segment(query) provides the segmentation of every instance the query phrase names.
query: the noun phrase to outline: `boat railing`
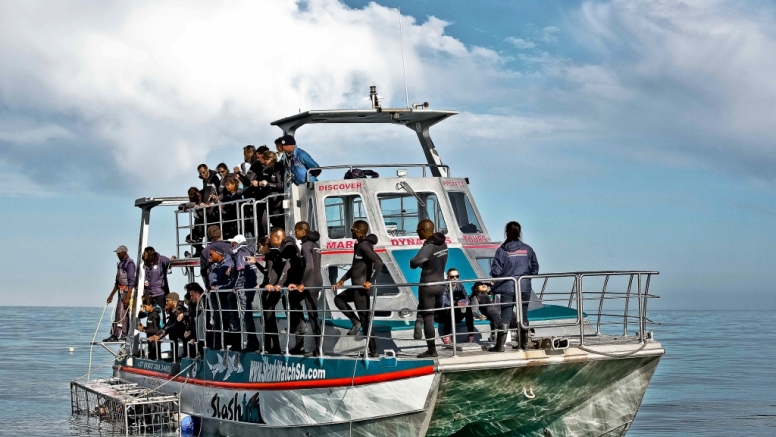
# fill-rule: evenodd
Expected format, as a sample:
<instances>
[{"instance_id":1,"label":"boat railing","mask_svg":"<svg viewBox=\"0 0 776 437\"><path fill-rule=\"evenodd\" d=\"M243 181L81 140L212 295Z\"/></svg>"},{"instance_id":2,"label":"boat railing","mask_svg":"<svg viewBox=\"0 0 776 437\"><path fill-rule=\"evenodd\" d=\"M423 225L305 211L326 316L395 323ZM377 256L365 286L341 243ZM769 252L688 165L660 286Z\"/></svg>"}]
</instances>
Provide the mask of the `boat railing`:
<instances>
[{"instance_id":1,"label":"boat railing","mask_svg":"<svg viewBox=\"0 0 776 437\"><path fill-rule=\"evenodd\" d=\"M285 209L280 213L270 214L267 206L270 201L279 198L285 200L285 193L271 194L259 200L251 198L201 205L175 211L176 241L176 258L181 258L181 248L188 248L189 255L195 254L209 243L207 236L207 228L212 225L217 225L221 231L222 239L227 239L239 234L249 237L253 244L259 236L268 235L271 228L272 218L286 215ZM259 209L267 213L266 227L262 227L263 218L259 214ZM181 235L187 231L189 232L182 240ZM184 258L189 258L184 254Z\"/></svg>"},{"instance_id":2,"label":"boat railing","mask_svg":"<svg viewBox=\"0 0 776 437\"><path fill-rule=\"evenodd\" d=\"M422 172L422 177L427 177L427 170L431 170L433 168L443 168L447 170L448 177L450 177L450 169L448 165L436 164L420 164L415 163L411 164L351 164L331 166L325 166L307 169L306 180L310 180L311 173L326 170L334 170L338 169L343 170L363 169L384 168L406 169L409 168L420 168ZM339 177L334 179L344 179L344 174L343 177Z\"/></svg>"},{"instance_id":3,"label":"boat railing","mask_svg":"<svg viewBox=\"0 0 776 437\"><path fill-rule=\"evenodd\" d=\"M389 287L415 287L445 285L452 306L425 310L438 316L449 317L451 322L451 341L453 356L458 354L455 311L465 307L457 306L453 294L453 284L460 283L489 282L493 284L511 281L513 290L517 291L514 302L510 303L515 311L533 301L523 300L521 294L525 281L541 282L540 298L534 301L549 306L564 306L575 310L572 316L567 315L559 319L531 323L530 316L527 324L517 317L517 324L508 328L539 329L566 328L568 332L562 335L578 345L616 343L644 343L651 337L646 333L647 325L653 323L646 315L648 299L658 297L649 293L650 278L659 273L654 271L609 271L605 272L577 272L522 276L518 278L486 278L428 283L384 284L373 284L372 288ZM241 308L239 302L236 308L230 309L223 304L235 290L210 290L200 300L200 313L205 323L196 323L201 332L197 336L199 340L205 340L205 346L212 349L217 342L224 349L232 337L239 335L239 348L243 349L249 335L256 335L260 348L257 352L266 353L266 341L265 316L272 312L284 315L287 322L283 352L288 355L290 338L295 327L289 326L292 314L301 312L302 321L307 310L291 309L290 294L298 291L281 288L278 292L281 298L275 308L263 308L262 293L267 290L255 288L236 291L254 293L253 301L257 304L250 308ZM370 318L372 322L363 338L388 339L398 345L415 348L425 345L426 338L417 341L413 338L385 337L384 330L373 331L376 310L383 311L388 309L381 305L390 301L379 299L376 291L371 293ZM318 300L323 304L317 310L318 316L324 323L339 319L340 309L327 307L330 295ZM324 343L327 338L341 338L342 334L327 334L323 328L318 334L309 331L301 337L318 337L318 356L325 356ZM405 312L407 325L414 322L415 309L408 312L406 308L396 308L391 310ZM489 306L499 310L507 303L493 302L478 305L484 314ZM239 319L239 329L231 332L227 327L232 314ZM558 290L561 279L573 282L572 291ZM249 332L245 323L249 316L254 320L255 329ZM330 286L305 288L334 293ZM628 336L629 326L635 326L638 332L632 337ZM485 331L494 334L500 330L497 326ZM601 287L591 286L594 280L601 280ZM614 284L619 278L623 283L621 290ZM439 340L447 335L434 335L433 340ZM366 342L362 353L366 356L368 343ZM357 286L346 286L340 289L361 288ZM260 313L262 317L254 317L253 312Z\"/></svg>"}]
</instances>

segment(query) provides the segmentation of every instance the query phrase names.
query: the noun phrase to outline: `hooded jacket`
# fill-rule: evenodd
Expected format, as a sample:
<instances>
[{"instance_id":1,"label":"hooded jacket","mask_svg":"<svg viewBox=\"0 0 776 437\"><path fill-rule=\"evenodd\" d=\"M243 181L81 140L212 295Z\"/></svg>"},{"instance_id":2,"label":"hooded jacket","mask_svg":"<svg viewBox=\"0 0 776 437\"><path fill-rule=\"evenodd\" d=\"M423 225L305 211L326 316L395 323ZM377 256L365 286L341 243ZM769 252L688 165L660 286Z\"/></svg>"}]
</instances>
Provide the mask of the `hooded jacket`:
<instances>
[{"instance_id":1,"label":"hooded jacket","mask_svg":"<svg viewBox=\"0 0 776 437\"><path fill-rule=\"evenodd\" d=\"M255 263L250 261L254 258L254 251L245 242L233 249L235 264L234 262L237 272L237 276L235 288L238 289L254 288L258 282L258 270Z\"/></svg>"},{"instance_id":2,"label":"hooded jacket","mask_svg":"<svg viewBox=\"0 0 776 437\"><path fill-rule=\"evenodd\" d=\"M380 257L376 254L373 247L378 241L377 235L370 234L358 240L354 247L354 254L351 267L340 280L343 281L350 279L353 285L363 285L364 282L374 283L383 267L384 264Z\"/></svg>"},{"instance_id":3,"label":"hooded jacket","mask_svg":"<svg viewBox=\"0 0 776 437\"><path fill-rule=\"evenodd\" d=\"M319 287L323 285L321 269L321 253L320 246L318 242L320 238L320 234L315 231L308 231L306 235L302 240L301 253L304 263L304 271L301 283L306 287Z\"/></svg>"},{"instance_id":4,"label":"hooded jacket","mask_svg":"<svg viewBox=\"0 0 776 437\"><path fill-rule=\"evenodd\" d=\"M200 274L205 285L205 290L210 290L209 274L208 267L210 263L209 252L211 248L219 248L225 255L225 257L232 257L231 243L221 240L211 242L200 252Z\"/></svg>"},{"instance_id":5,"label":"hooded jacket","mask_svg":"<svg viewBox=\"0 0 776 437\"><path fill-rule=\"evenodd\" d=\"M162 255L158 254L158 261L156 264L149 266L144 262L143 267L145 271L145 282L146 284L143 293L155 297L164 295L166 290L168 290L167 277L167 272L170 266L170 260Z\"/></svg>"},{"instance_id":6,"label":"hooded jacket","mask_svg":"<svg viewBox=\"0 0 776 437\"><path fill-rule=\"evenodd\" d=\"M222 261L218 263L213 263L210 268L209 277L210 288L215 287L219 290L231 289L234 288L237 276L234 266L234 263L230 254L226 253Z\"/></svg>"},{"instance_id":7,"label":"hooded jacket","mask_svg":"<svg viewBox=\"0 0 776 437\"><path fill-rule=\"evenodd\" d=\"M303 268L302 261L299 250L293 237L287 236L283 241L278 251L272 251L266 256L272 258L266 262L269 273L269 280L267 284L285 286L292 284L300 284L303 274Z\"/></svg>"},{"instance_id":8,"label":"hooded jacket","mask_svg":"<svg viewBox=\"0 0 776 437\"><path fill-rule=\"evenodd\" d=\"M414 269L420 267L422 268L420 278L420 283L437 282L444 281L444 277L445 269L448 257L448 249L444 234L440 233L434 233L425 241L422 247L418 252L417 255L410 260L410 267Z\"/></svg>"},{"instance_id":9,"label":"hooded jacket","mask_svg":"<svg viewBox=\"0 0 776 437\"><path fill-rule=\"evenodd\" d=\"M516 278L523 275L536 275L539 271L539 266L536 255L531 247L519 240L514 240L502 244L497 250L491 266L490 276L494 278L503 277L512 277ZM512 281L502 281L491 288L494 294L515 294L515 283ZM531 293L531 283L529 279L525 279L521 281L521 293Z\"/></svg>"}]
</instances>

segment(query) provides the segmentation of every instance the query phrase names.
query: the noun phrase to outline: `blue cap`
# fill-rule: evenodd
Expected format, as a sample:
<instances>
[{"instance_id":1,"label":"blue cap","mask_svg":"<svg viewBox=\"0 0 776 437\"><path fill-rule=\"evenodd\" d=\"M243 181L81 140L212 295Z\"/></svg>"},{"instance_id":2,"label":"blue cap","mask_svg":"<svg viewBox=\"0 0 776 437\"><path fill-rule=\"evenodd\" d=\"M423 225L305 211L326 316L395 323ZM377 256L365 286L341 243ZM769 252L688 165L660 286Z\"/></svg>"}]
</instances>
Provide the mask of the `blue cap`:
<instances>
[{"instance_id":1,"label":"blue cap","mask_svg":"<svg viewBox=\"0 0 776 437\"><path fill-rule=\"evenodd\" d=\"M296 143L294 137L290 135L285 135L279 138L279 143L282 145L296 145Z\"/></svg>"}]
</instances>

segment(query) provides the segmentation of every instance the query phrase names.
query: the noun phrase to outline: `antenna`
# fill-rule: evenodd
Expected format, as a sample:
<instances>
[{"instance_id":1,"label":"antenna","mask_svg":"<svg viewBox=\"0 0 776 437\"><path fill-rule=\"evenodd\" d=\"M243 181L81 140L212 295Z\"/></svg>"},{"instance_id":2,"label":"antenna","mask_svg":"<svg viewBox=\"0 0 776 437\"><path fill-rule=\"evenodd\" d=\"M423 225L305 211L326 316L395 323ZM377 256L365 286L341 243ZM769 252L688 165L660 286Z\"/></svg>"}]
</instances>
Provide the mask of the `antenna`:
<instances>
[{"instance_id":1,"label":"antenna","mask_svg":"<svg viewBox=\"0 0 776 437\"><path fill-rule=\"evenodd\" d=\"M405 59L403 47L403 36L402 21L402 17L400 8L398 8L400 29L400 40L402 59L402 63L404 80L405 96L406 102L406 106L408 109L410 108L408 94L407 81Z\"/></svg>"},{"instance_id":2,"label":"antenna","mask_svg":"<svg viewBox=\"0 0 776 437\"><path fill-rule=\"evenodd\" d=\"M297 82L298 92L298 112L301 113L301 36L297 31L298 41L298 74L297 78L298 84Z\"/></svg>"}]
</instances>

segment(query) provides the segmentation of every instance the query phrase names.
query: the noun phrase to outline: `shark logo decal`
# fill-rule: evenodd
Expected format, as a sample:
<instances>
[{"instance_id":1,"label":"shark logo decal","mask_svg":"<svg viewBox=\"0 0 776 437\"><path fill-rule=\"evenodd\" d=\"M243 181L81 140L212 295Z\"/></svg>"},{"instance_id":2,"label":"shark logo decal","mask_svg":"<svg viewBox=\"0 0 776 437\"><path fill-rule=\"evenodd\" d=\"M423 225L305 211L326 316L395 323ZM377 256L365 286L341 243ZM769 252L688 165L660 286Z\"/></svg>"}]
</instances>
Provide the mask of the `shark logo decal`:
<instances>
[{"instance_id":1,"label":"shark logo decal","mask_svg":"<svg viewBox=\"0 0 776 437\"><path fill-rule=\"evenodd\" d=\"M230 356L228 353L224 355L218 354L217 353L218 361L214 364L207 363L212 373L214 378L222 372L226 372L223 379L225 382L233 372L237 374L244 372L241 363L237 359L237 355Z\"/></svg>"}]
</instances>

